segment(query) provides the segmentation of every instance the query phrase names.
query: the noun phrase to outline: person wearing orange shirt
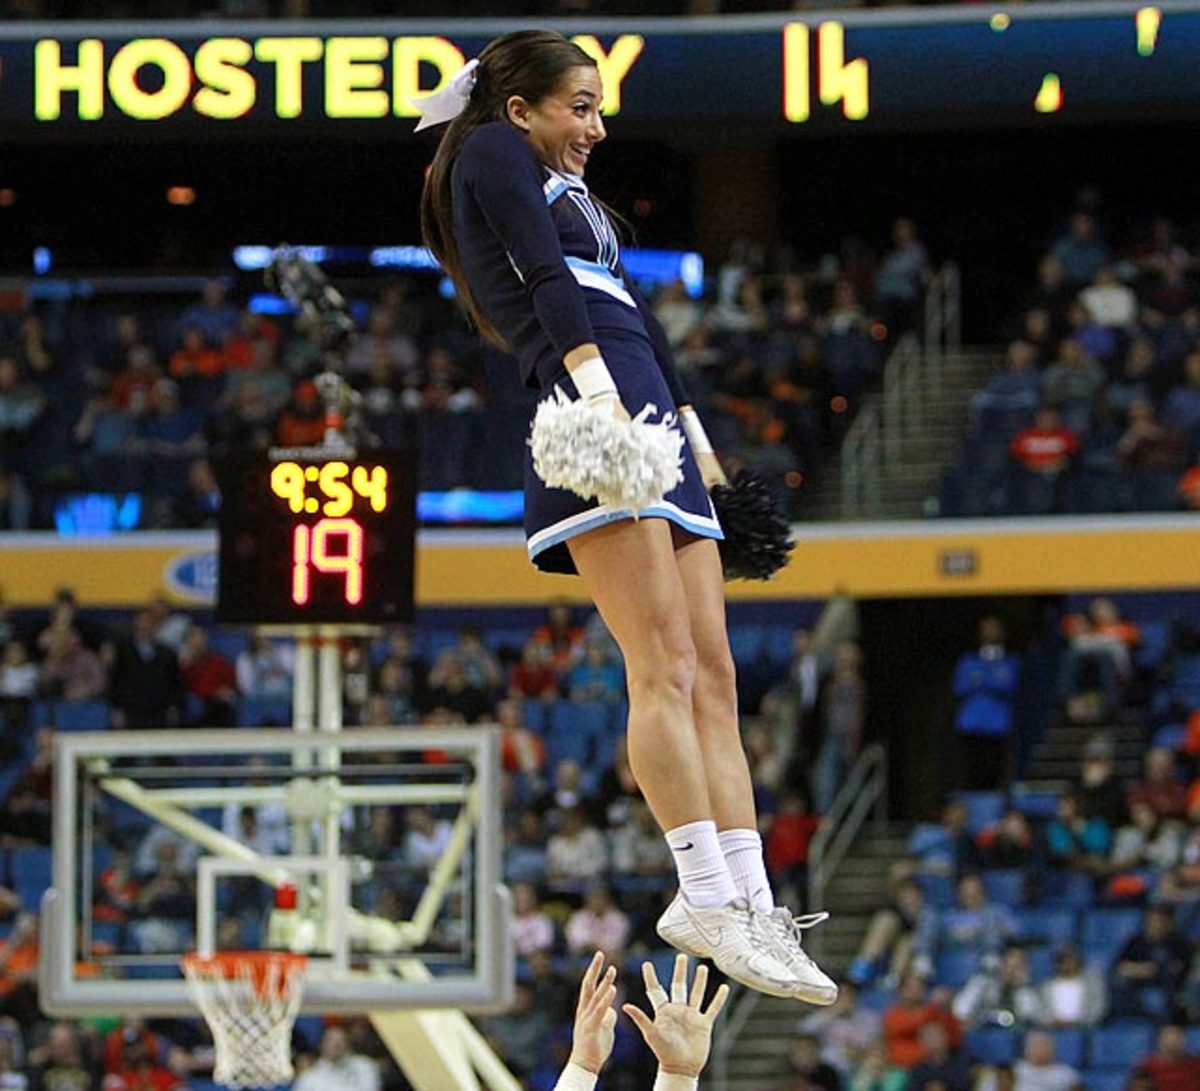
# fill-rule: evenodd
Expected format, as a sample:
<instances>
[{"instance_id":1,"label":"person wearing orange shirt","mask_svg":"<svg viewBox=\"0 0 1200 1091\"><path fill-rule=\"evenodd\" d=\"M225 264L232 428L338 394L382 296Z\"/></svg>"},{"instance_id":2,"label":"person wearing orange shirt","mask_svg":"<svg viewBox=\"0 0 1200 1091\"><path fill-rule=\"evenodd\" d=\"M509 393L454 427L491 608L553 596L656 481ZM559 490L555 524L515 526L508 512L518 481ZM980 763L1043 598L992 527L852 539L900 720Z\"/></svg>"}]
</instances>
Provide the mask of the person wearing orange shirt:
<instances>
[{"instance_id":1,"label":"person wearing orange shirt","mask_svg":"<svg viewBox=\"0 0 1200 1091\"><path fill-rule=\"evenodd\" d=\"M929 999L925 979L915 974L908 974L899 985L897 1001L886 1009L883 1018L883 1037L887 1047L889 1064L903 1068L911 1068L923 1060L925 1051L920 1039L921 1029L932 1022L944 1025L950 1049L956 1049L961 1045L963 1034L961 1025L949 1010Z\"/></svg>"},{"instance_id":2,"label":"person wearing orange shirt","mask_svg":"<svg viewBox=\"0 0 1200 1091\"><path fill-rule=\"evenodd\" d=\"M39 950L37 917L31 913L20 913L8 938L0 944L0 1015L11 1016L23 1025L30 1025L40 1018L36 990Z\"/></svg>"}]
</instances>

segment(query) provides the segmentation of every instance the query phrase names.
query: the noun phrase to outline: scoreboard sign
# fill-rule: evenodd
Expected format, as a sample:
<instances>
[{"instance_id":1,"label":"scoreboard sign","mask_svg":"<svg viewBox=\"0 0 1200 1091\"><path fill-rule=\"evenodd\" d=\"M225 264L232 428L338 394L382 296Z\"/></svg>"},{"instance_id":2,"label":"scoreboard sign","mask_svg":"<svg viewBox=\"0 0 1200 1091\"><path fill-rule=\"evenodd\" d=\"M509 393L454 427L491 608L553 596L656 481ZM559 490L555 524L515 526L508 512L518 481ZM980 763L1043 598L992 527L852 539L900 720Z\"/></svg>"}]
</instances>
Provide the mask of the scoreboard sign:
<instances>
[{"instance_id":1,"label":"scoreboard sign","mask_svg":"<svg viewBox=\"0 0 1200 1091\"><path fill-rule=\"evenodd\" d=\"M380 624L412 618L415 526L415 468L408 454L373 452L356 457L306 447L234 458L219 468L222 489L217 617L220 622L243 624Z\"/></svg>"}]
</instances>

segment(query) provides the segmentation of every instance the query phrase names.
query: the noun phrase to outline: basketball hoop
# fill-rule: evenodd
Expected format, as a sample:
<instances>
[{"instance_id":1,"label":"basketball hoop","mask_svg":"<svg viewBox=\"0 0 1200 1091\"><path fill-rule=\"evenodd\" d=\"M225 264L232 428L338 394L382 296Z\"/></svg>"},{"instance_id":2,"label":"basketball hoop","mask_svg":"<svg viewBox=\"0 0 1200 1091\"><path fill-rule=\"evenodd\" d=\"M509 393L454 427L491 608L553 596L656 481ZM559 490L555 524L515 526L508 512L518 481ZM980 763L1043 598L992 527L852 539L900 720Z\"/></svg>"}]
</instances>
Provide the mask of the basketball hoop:
<instances>
[{"instance_id":1,"label":"basketball hoop","mask_svg":"<svg viewBox=\"0 0 1200 1091\"><path fill-rule=\"evenodd\" d=\"M233 951L210 955L184 954L182 963L190 994L204 1016L213 1034L215 1049L214 1081L235 1089L271 1088L290 1081L294 1074L291 1059L291 1031L300 1006L307 958L292 953Z\"/></svg>"}]
</instances>

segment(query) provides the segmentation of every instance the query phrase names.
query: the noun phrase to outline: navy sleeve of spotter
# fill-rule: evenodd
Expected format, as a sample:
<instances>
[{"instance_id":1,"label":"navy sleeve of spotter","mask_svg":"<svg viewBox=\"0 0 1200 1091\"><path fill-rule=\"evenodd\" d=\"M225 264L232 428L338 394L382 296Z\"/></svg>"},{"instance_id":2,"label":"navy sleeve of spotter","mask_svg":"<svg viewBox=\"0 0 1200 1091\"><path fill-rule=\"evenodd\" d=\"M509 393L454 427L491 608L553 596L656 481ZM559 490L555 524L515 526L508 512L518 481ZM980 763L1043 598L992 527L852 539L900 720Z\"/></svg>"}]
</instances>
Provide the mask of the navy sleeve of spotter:
<instances>
[{"instance_id":1,"label":"navy sleeve of spotter","mask_svg":"<svg viewBox=\"0 0 1200 1091\"><path fill-rule=\"evenodd\" d=\"M561 357L583 343L595 341L582 290L566 264L558 235L546 202L540 170L529 146L516 131L503 124L486 125L469 136L460 153L458 167L464 183L506 251L526 290L539 323Z\"/></svg>"},{"instance_id":2,"label":"navy sleeve of spotter","mask_svg":"<svg viewBox=\"0 0 1200 1091\"><path fill-rule=\"evenodd\" d=\"M684 387L674 361L674 356L665 332L650 306L622 264L620 270L624 283L637 306L652 344L656 360L674 400L677 408L690 403L690 399Z\"/></svg>"}]
</instances>

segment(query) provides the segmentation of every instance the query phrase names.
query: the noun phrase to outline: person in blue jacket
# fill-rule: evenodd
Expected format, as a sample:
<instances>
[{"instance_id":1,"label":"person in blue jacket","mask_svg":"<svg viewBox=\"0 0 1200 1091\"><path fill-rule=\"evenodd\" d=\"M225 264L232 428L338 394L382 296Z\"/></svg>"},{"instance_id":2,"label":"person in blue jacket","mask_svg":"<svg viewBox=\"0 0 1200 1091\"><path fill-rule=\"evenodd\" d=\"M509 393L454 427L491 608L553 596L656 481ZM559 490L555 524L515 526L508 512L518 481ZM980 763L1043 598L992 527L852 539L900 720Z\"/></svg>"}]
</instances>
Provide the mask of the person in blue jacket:
<instances>
[{"instance_id":1,"label":"person in blue jacket","mask_svg":"<svg viewBox=\"0 0 1200 1091\"><path fill-rule=\"evenodd\" d=\"M980 642L978 649L964 654L959 660L954 675L954 690L960 701L955 720L955 728L958 738L959 788L996 789L1006 785L1012 774L1012 738L1014 726L1014 704L1020 676L1018 658L1005 647L1005 630L1000 620L992 615L982 618L979 626Z\"/></svg>"},{"instance_id":2,"label":"person in blue jacket","mask_svg":"<svg viewBox=\"0 0 1200 1091\"><path fill-rule=\"evenodd\" d=\"M734 669L725 624L723 571L717 545L722 533L707 490L725 477L678 377L666 336L622 265L620 238L607 207L592 194L583 176L607 130L600 113L603 90L597 65L585 51L555 32L528 29L496 38L437 94L416 102L423 115L419 128L449 120L427 175L421 209L423 236L456 287L457 298L483 338L515 355L523 381L547 399L564 394L609 419L628 420L650 403L664 416L678 414L684 438L681 481L650 508L617 508L544 484L526 457L525 520L529 557L543 570L578 574L625 657L629 702L628 749L632 770L672 851L681 889L656 926L662 939L688 954L710 957L725 974L760 991L826 1005L836 1000L837 988L802 949L799 932L817 921L775 906L763 863L750 776L740 739Z\"/></svg>"}]
</instances>

